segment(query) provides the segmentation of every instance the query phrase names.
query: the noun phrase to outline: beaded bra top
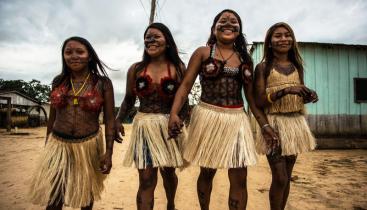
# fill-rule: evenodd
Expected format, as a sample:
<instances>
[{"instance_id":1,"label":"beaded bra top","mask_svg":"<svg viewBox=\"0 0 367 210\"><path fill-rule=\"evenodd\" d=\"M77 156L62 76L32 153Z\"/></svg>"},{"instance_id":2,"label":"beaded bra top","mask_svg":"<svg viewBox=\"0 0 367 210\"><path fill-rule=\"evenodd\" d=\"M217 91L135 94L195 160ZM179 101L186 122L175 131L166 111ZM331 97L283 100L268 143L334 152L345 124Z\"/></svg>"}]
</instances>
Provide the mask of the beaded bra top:
<instances>
[{"instance_id":1,"label":"beaded bra top","mask_svg":"<svg viewBox=\"0 0 367 210\"><path fill-rule=\"evenodd\" d=\"M245 67L246 68L244 63L241 63L240 66L236 67L232 67L226 66L226 61L219 60L215 58L216 45L215 44L210 46L210 55L202 64L202 69L200 72L200 77L206 78L209 79L215 79L219 77L219 75L227 76L232 77L236 77L240 75L240 70Z\"/></svg>"},{"instance_id":2,"label":"beaded bra top","mask_svg":"<svg viewBox=\"0 0 367 210\"><path fill-rule=\"evenodd\" d=\"M94 82L91 89L89 90L84 91L84 93L79 96L74 96L70 94L69 95L70 89L64 82L53 90L50 95L51 106L57 109L59 109L67 107L70 102L77 98L77 100L80 102L76 104L75 103L72 105L76 106L80 106L83 110L87 111L98 112L100 111L103 104L103 98L97 89L97 82Z\"/></svg>"},{"instance_id":3,"label":"beaded bra top","mask_svg":"<svg viewBox=\"0 0 367 210\"><path fill-rule=\"evenodd\" d=\"M147 70L149 65L146 66L143 72L143 75L138 76L135 82L135 86L134 90L137 96L143 98L152 94L156 91L157 91L160 96L164 99L171 99L174 97L175 93L178 88L178 82L172 78L169 62L167 62L167 66L168 76L161 78L160 84L154 84L152 78L147 74Z\"/></svg>"}]
</instances>

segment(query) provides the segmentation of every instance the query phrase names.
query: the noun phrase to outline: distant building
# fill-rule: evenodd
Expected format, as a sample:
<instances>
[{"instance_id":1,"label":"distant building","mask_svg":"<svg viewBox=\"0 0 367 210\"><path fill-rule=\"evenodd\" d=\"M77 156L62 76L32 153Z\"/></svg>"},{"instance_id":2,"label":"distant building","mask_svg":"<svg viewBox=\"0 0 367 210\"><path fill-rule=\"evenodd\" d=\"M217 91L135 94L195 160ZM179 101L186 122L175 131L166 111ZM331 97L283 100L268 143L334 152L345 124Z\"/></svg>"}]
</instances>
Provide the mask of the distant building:
<instances>
[{"instance_id":1,"label":"distant building","mask_svg":"<svg viewBox=\"0 0 367 210\"><path fill-rule=\"evenodd\" d=\"M305 65L305 84L310 88L316 90L320 100L315 104L307 104L308 120L311 128L317 137L348 137L367 138L367 45L353 45L324 43L302 42L298 42ZM263 42L254 42L250 51L255 64L258 64L262 60L263 46Z\"/></svg>"},{"instance_id":2,"label":"distant building","mask_svg":"<svg viewBox=\"0 0 367 210\"><path fill-rule=\"evenodd\" d=\"M6 127L6 122L7 102L4 98L11 98L11 125L14 126L32 126L32 127L41 125L46 123L48 118L49 112L49 104L43 104L36 100L28 96L17 91L0 91L0 107L0 127Z\"/></svg>"}]
</instances>

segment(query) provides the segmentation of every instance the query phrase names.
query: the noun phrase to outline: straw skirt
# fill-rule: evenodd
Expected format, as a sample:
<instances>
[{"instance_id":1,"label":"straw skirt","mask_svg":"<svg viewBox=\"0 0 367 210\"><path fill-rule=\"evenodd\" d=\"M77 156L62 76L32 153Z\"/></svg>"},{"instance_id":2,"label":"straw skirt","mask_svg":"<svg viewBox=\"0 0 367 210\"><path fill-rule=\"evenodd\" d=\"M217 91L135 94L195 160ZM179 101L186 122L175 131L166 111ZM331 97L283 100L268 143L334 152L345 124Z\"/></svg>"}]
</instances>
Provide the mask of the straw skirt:
<instances>
[{"instance_id":1,"label":"straw skirt","mask_svg":"<svg viewBox=\"0 0 367 210\"><path fill-rule=\"evenodd\" d=\"M305 152L310 151L315 149L316 145L315 139L311 131L303 114L297 113L286 113L284 114L268 114L267 117L270 125L274 128L279 132L281 151L283 156L296 155ZM267 145L261 134L261 132L257 132L256 141L256 149L259 154L267 154L268 150Z\"/></svg>"},{"instance_id":2,"label":"straw skirt","mask_svg":"<svg viewBox=\"0 0 367 210\"><path fill-rule=\"evenodd\" d=\"M134 118L129 147L124 158L123 165L129 167L135 161L135 166L139 169L144 169L148 167L179 167L183 166L183 161L181 153L181 145L184 138L185 132L175 139L168 139L168 122L169 116L168 114L154 113L146 113L138 112Z\"/></svg>"},{"instance_id":3,"label":"straw skirt","mask_svg":"<svg viewBox=\"0 0 367 210\"><path fill-rule=\"evenodd\" d=\"M225 108L212 105L202 102L200 102L193 110L189 127L187 140L184 146L184 158L192 164L208 168L240 168L256 164L257 158L252 132L247 114L244 112L243 108Z\"/></svg>"},{"instance_id":4,"label":"straw skirt","mask_svg":"<svg viewBox=\"0 0 367 210\"><path fill-rule=\"evenodd\" d=\"M66 206L77 208L88 206L92 201L100 199L100 195L104 188L103 181L106 176L99 171L99 161L104 152L103 135L101 129L97 134L81 140L75 140L63 139L51 133L48 138L48 141L41 156L34 175L31 180L30 197L32 203L42 205L56 204L62 202Z\"/></svg>"}]
</instances>

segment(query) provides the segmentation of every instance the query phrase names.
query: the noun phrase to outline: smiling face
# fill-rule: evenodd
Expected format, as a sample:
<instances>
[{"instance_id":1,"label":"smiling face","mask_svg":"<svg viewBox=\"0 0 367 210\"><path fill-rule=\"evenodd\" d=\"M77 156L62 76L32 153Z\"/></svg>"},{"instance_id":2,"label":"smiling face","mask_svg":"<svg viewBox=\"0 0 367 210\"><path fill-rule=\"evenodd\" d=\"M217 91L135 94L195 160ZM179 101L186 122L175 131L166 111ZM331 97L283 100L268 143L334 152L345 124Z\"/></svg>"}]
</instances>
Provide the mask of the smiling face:
<instances>
[{"instance_id":1,"label":"smiling face","mask_svg":"<svg viewBox=\"0 0 367 210\"><path fill-rule=\"evenodd\" d=\"M274 52L283 53L285 53L289 51L293 46L293 38L291 32L286 28L281 26L281 27L276 28L273 33L270 40L271 44L271 46Z\"/></svg>"},{"instance_id":2,"label":"smiling face","mask_svg":"<svg viewBox=\"0 0 367 210\"><path fill-rule=\"evenodd\" d=\"M167 45L166 42L166 40L162 32L159 30L155 28L149 28L146 33L145 37L144 38L145 50L149 56L153 57L157 57L165 53Z\"/></svg>"},{"instance_id":3,"label":"smiling face","mask_svg":"<svg viewBox=\"0 0 367 210\"><path fill-rule=\"evenodd\" d=\"M71 40L66 43L65 48L63 52L63 56L66 64L68 68L72 71L76 71L77 72L85 70L87 70L89 59L89 54L87 49L86 46L77 41Z\"/></svg>"},{"instance_id":4,"label":"smiling face","mask_svg":"<svg viewBox=\"0 0 367 210\"><path fill-rule=\"evenodd\" d=\"M213 32L217 39L218 40L225 43L232 42L236 39L239 34L240 29L240 25L238 20L234 14L230 12L224 12L217 21Z\"/></svg>"}]
</instances>

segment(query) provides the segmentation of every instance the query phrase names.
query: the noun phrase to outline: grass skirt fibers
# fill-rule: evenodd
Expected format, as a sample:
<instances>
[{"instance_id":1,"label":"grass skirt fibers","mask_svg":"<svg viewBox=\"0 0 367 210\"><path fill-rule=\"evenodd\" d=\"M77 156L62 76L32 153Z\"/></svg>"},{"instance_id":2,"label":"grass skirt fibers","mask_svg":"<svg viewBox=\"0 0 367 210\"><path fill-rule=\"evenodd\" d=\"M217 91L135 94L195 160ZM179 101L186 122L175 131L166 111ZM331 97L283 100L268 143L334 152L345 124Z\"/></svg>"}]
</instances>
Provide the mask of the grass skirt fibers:
<instances>
[{"instance_id":1,"label":"grass skirt fibers","mask_svg":"<svg viewBox=\"0 0 367 210\"><path fill-rule=\"evenodd\" d=\"M278 131L280 139L281 147L283 156L295 155L315 149L316 145L315 139L311 132L304 115L297 113L289 113L285 114L271 114L267 115L268 120L270 125ZM268 149L265 141L262 136L259 127L257 134L256 147L258 154L267 154Z\"/></svg>"},{"instance_id":2,"label":"grass skirt fibers","mask_svg":"<svg viewBox=\"0 0 367 210\"><path fill-rule=\"evenodd\" d=\"M169 116L168 114L154 113L146 113L138 112L134 118L132 131L129 146L124 158L123 165L129 167L135 160L135 164L138 169L144 169L149 166L156 167L179 167L183 166L183 161L181 153L181 146L185 131L179 138L168 140L168 120Z\"/></svg>"},{"instance_id":3,"label":"grass skirt fibers","mask_svg":"<svg viewBox=\"0 0 367 210\"><path fill-rule=\"evenodd\" d=\"M45 146L43 154L41 155L39 164L33 177L31 183L30 195L31 201L35 204L44 205L55 204L62 202L66 206L77 208L87 206L95 200L100 199L100 195L104 188L103 181L106 176L99 171L99 161L104 152L103 135L101 130L95 135L82 140L66 140L56 136L51 133Z\"/></svg>"},{"instance_id":4,"label":"grass skirt fibers","mask_svg":"<svg viewBox=\"0 0 367 210\"><path fill-rule=\"evenodd\" d=\"M184 158L192 164L208 168L240 168L256 164L257 158L253 137L248 117L242 108L224 108L201 102L193 109L191 121L189 127L189 132L187 141L184 147Z\"/></svg>"}]
</instances>

